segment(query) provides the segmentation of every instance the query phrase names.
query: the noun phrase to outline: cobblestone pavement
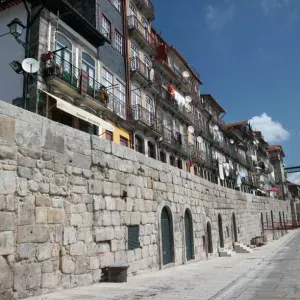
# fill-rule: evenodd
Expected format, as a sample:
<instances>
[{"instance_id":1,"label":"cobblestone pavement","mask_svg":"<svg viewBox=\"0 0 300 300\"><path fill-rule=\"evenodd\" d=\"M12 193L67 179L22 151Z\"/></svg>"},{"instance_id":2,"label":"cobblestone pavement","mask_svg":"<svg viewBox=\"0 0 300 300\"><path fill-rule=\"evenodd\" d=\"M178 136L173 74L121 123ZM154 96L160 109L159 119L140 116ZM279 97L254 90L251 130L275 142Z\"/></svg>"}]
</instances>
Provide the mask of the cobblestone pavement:
<instances>
[{"instance_id":1,"label":"cobblestone pavement","mask_svg":"<svg viewBox=\"0 0 300 300\"><path fill-rule=\"evenodd\" d=\"M132 300L169 300L173 299L206 300L227 300L270 299L274 300L281 299L300 299L300 259L300 231L294 231L277 240L269 243L250 254L238 254L230 258L221 258L199 262L129 278L127 283L121 284L103 283L91 286L83 287L31 298L26 300L117 300L121 299Z\"/></svg>"},{"instance_id":2,"label":"cobblestone pavement","mask_svg":"<svg viewBox=\"0 0 300 300\"><path fill-rule=\"evenodd\" d=\"M223 296L220 295L219 299L242 300L265 300L270 299L274 300L285 299L300 299L300 232L289 241L275 253L254 268L249 273L245 274L244 278L239 281L223 294Z\"/></svg>"}]
</instances>

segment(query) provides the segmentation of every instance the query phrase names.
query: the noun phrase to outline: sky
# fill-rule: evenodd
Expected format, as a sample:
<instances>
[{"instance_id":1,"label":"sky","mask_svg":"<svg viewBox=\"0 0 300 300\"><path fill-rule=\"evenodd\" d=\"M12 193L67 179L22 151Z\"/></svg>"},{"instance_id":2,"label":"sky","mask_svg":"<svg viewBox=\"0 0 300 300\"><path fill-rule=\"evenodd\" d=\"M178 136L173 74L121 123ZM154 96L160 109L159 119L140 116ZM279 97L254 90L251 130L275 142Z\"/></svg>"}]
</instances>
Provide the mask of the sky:
<instances>
[{"instance_id":1,"label":"sky","mask_svg":"<svg viewBox=\"0 0 300 300\"><path fill-rule=\"evenodd\" d=\"M197 70L203 83L202 93L211 93L227 112L224 119L227 123L244 120L249 120L254 130L261 130L269 143L282 145L286 156L285 161L286 166L300 166L300 123L299 119L300 107L300 0L190 0L186 1L178 0L152 0L155 10L155 18L153 26L169 44L175 46L190 65ZM300 183L300 172L292 176L291 180Z\"/></svg>"}]
</instances>

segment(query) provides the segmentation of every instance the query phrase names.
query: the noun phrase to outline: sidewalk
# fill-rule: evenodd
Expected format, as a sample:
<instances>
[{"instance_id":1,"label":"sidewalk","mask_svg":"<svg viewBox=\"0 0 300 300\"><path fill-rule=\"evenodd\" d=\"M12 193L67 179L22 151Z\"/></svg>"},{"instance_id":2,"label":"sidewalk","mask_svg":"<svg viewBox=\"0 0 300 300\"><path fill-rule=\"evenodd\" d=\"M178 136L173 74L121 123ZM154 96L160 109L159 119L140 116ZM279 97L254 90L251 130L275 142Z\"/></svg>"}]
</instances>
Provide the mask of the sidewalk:
<instances>
[{"instance_id":1,"label":"sidewalk","mask_svg":"<svg viewBox=\"0 0 300 300\"><path fill-rule=\"evenodd\" d=\"M269 242L266 246L253 251L251 254L237 254L233 257L227 258L219 258L212 260L197 262L169 269L138 276L128 278L128 282L120 284L108 283L103 283L90 286L77 288L40 296L29 298L26 300L117 300L121 299L132 300L138 300L142 299L153 300L187 299L194 300L207 300L218 299L218 295L223 291L229 288L247 272L280 249L284 244L295 237L300 231L293 231L278 240Z\"/></svg>"}]
</instances>

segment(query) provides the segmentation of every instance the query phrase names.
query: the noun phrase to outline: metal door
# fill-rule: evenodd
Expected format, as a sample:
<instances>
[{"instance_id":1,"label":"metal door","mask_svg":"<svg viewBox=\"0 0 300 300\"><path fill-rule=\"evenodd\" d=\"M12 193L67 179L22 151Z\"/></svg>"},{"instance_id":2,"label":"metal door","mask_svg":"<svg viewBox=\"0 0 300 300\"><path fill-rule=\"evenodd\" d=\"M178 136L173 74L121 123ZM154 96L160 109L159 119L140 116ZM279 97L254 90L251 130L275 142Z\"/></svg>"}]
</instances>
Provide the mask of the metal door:
<instances>
[{"instance_id":1,"label":"metal door","mask_svg":"<svg viewBox=\"0 0 300 300\"><path fill-rule=\"evenodd\" d=\"M161 218L162 241L163 264L164 265L168 264L172 262L172 243L171 228L171 224L169 214L166 208L165 207L162 211Z\"/></svg>"},{"instance_id":2,"label":"metal door","mask_svg":"<svg viewBox=\"0 0 300 300\"><path fill-rule=\"evenodd\" d=\"M187 211L185 213L185 233L186 251L186 259L189 260L193 259L193 239L192 235L193 233L191 221L192 223L192 221Z\"/></svg>"}]
</instances>

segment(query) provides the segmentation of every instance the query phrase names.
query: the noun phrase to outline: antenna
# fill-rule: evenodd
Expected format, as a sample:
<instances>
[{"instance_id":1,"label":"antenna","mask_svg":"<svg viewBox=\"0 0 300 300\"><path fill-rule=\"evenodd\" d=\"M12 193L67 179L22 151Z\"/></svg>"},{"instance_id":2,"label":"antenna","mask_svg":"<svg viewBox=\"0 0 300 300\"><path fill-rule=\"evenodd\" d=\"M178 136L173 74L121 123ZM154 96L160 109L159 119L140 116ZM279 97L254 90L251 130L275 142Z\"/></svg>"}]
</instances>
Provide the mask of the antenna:
<instances>
[{"instance_id":1,"label":"antenna","mask_svg":"<svg viewBox=\"0 0 300 300\"><path fill-rule=\"evenodd\" d=\"M27 58L23 60L22 65L22 69L27 73L34 73L38 72L39 68L39 62L36 60L32 58Z\"/></svg>"},{"instance_id":2,"label":"antenna","mask_svg":"<svg viewBox=\"0 0 300 300\"><path fill-rule=\"evenodd\" d=\"M154 76L154 70L153 67L150 71L149 78L151 82L153 82Z\"/></svg>"}]
</instances>

